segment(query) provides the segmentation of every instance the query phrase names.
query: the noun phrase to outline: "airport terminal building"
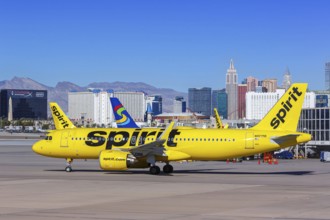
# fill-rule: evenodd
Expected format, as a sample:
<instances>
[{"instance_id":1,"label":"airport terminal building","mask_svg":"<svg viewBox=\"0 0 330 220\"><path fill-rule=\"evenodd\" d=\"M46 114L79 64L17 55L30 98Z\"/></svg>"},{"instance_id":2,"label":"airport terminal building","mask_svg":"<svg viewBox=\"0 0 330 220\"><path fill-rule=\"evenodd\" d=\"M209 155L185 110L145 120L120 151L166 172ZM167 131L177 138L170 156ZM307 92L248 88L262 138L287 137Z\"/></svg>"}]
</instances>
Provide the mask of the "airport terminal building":
<instances>
[{"instance_id":1,"label":"airport terminal building","mask_svg":"<svg viewBox=\"0 0 330 220\"><path fill-rule=\"evenodd\" d=\"M74 121L79 122L85 125L89 125L96 124L100 125L109 126L115 121L110 101L110 97L117 97L125 107L132 117L136 122L144 122L144 115L146 111L146 100L144 92L115 92L112 90L108 90L104 91L100 89L89 89L89 91L83 92L68 92L68 116Z\"/></svg>"},{"instance_id":2,"label":"airport terminal building","mask_svg":"<svg viewBox=\"0 0 330 220\"><path fill-rule=\"evenodd\" d=\"M313 136L312 140L308 143L308 145L320 147L325 147L330 148L330 110L327 106L327 108L317 108L303 109L301 113L300 119L299 121L298 130L309 133Z\"/></svg>"},{"instance_id":3,"label":"airport terminal building","mask_svg":"<svg viewBox=\"0 0 330 220\"><path fill-rule=\"evenodd\" d=\"M38 120L47 120L47 90L35 90L13 89L4 89L0 91L0 117L9 119L9 121L21 119L22 118Z\"/></svg>"}]
</instances>

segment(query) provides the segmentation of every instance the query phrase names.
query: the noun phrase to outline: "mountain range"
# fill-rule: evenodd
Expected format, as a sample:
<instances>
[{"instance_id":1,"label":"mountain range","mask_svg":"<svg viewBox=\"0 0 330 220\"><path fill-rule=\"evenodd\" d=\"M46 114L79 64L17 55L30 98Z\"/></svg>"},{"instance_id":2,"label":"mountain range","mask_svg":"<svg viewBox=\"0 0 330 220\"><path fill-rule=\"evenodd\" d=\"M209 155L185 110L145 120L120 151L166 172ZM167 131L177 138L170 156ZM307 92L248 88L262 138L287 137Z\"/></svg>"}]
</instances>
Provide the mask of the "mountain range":
<instances>
[{"instance_id":1,"label":"mountain range","mask_svg":"<svg viewBox=\"0 0 330 220\"><path fill-rule=\"evenodd\" d=\"M86 86L80 86L73 83L64 81L62 82L58 82L55 87L51 87L40 83L34 80L29 78L19 77L14 77L13 79L9 80L0 81L0 89L20 89L43 90L48 90L48 102L57 102L63 109L66 113L68 110L68 92L73 91L81 92L83 91L87 91L88 88L98 88L106 90L111 89L115 91L123 91L127 92L142 91L148 95L161 95L163 99L163 112L173 112L173 101L176 96L183 96L187 101L187 93L179 92L172 89L166 88L157 88L148 84L140 82L93 82Z\"/></svg>"}]
</instances>

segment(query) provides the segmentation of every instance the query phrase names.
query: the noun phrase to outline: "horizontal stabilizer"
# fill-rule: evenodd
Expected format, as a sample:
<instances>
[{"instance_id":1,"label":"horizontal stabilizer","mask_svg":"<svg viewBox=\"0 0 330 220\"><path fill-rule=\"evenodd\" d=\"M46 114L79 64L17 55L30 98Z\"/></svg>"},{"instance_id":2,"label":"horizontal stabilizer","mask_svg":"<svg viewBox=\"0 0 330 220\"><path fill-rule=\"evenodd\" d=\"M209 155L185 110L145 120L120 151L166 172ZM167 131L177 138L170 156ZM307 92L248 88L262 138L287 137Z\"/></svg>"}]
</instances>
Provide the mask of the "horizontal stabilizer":
<instances>
[{"instance_id":1,"label":"horizontal stabilizer","mask_svg":"<svg viewBox=\"0 0 330 220\"><path fill-rule=\"evenodd\" d=\"M288 135L277 137L272 137L271 140L273 142L280 145L286 142L296 141L296 138L301 135L297 134L290 134Z\"/></svg>"}]
</instances>

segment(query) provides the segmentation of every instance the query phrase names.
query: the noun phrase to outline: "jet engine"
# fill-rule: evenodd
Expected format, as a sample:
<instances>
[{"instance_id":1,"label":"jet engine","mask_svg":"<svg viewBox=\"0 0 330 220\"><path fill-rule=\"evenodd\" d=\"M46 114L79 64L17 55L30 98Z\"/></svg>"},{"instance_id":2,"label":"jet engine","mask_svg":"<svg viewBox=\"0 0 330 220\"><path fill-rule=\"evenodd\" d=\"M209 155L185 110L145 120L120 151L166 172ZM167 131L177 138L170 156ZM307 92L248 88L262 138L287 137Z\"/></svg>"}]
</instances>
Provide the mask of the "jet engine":
<instances>
[{"instance_id":1,"label":"jet engine","mask_svg":"<svg viewBox=\"0 0 330 220\"><path fill-rule=\"evenodd\" d=\"M119 151L113 150L105 150L103 151L102 151L99 157L100 167L105 170L127 170L132 165L136 162L136 158L131 154L128 152Z\"/></svg>"}]
</instances>

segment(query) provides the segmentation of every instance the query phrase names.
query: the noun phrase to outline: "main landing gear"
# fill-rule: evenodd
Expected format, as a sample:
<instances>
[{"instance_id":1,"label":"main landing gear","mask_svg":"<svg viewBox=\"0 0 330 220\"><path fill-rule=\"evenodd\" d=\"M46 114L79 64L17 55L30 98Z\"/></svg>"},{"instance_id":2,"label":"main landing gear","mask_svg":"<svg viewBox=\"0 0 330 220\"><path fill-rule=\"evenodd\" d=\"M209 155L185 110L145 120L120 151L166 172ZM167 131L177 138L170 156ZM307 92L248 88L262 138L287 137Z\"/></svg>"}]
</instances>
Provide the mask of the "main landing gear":
<instances>
[{"instance_id":1,"label":"main landing gear","mask_svg":"<svg viewBox=\"0 0 330 220\"><path fill-rule=\"evenodd\" d=\"M166 164L163 168L163 172L166 173L172 173L173 171L173 166L169 164Z\"/></svg>"},{"instance_id":2,"label":"main landing gear","mask_svg":"<svg viewBox=\"0 0 330 220\"><path fill-rule=\"evenodd\" d=\"M72 169L71 165L73 161L73 159L69 158L67 158L66 161L66 166L65 171L68 172L72 172Z\"/></svg>"},{"instance_id":3,"label":"main landing gear","mask_svg":"<svg viewBox=\"0 0 330 220\"><path fill-rule=\"evenodd\" d=\"M147 157L147 164L148 162L151 166L150 167L150 174L154 175L158 175L160 173L160 169L157 165L156 167L156 163L155 156L153 155L151 155ZM167 162L165 166L164 164L163 171L163 172L169 174L167 173L172 173L173 171L173 166L168 163L170 162Z\"/></svg>"},{"instance_id":4,"label":"main landing gear","mask_svg":"<svg viewBox=\"0 0 330 220\"><path fill-rule=\"evenodd\" d=\"M160 172L160 168L158 166L154 165L152 167L151 165L149 172L150 170L150 174L154 175L158 175Z\"/></svg>"},{"instance_id":5,"label":"main landing gear","mask_svg":"<svg viewBox=\"0 0 330 220\"><path fill-rule=\"evenodd\" d=\"M158 175L160 172L160 168L158 166L154 165L153 164L150 168L150 174L154 175ZM164 165L163 170L164 173L168 174L173 172L173 166L169 164L165 164L167 165Z\"/></svg>"}]
</instances>

